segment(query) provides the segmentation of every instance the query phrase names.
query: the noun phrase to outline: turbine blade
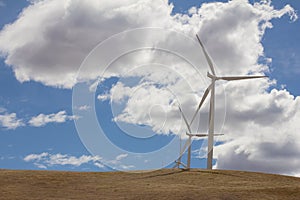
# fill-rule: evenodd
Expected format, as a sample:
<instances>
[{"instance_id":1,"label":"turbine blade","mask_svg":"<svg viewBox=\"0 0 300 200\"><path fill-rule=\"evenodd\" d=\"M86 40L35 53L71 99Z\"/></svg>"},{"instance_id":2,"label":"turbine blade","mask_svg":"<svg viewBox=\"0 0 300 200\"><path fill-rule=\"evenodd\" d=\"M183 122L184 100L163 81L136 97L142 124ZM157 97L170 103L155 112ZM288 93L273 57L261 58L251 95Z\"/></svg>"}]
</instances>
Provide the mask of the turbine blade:
<instances>
[{"instance_id":1,"label":"turbine blade","mask_svg":"<svg viewBox=\"0 0 300 200\"><path fill-rule=\"evenodd\" d=\"M180 160L181 158L183 155L183 154L187 148L190 144L191 140L190 142L190 138L188 139L187 140L184 145L183 149L181 149L180 156Z\"/></svg>"},{"instance_id":2,"label":"turbine blade","mask_svg":"<svg viewBox=\"0 0 300 200\"><path fill-rule=\"evenodd\" d=\"M191 133L191 129L187 120L187 119L184 114L180 107L179 108L180 112L188 129L189 133Z\"/></svg>"},{"instance_id":3,"label":"turbine blade","mask_svg":"<svg viewBox=\"0 0 300 200\"><path fill-rule=\"evenodd\" d=\"M205 91L201 100L197 109L194 114L190 123L190 127L191 126L195 118L199 111L205 100L208 95L212 85L211 83L209 86Z\"/></svg>"},{"instance_id":4,"label":"turbine blade","mask_svg":"<svg viewBox=\"0 0 300 200\"><path fill-rule=\"evenodd\" d=\"M242 80L251 79L262 78L269 77L267 76L236 76L234 77L218 77L218 79L220 79L229 81L238 80Z\"/></svg>"},{"instance_id":5,"label":"turbine blade","mask_svg":"<svg viewBox=\"0 0 300 200\"><path fill-rule=\"evenodd\" d=\"M207 52L205 48L198 35L196 33L196 36L201 47L208 63L212 73L214 76L216 75L215 72L212 61Z\"/></svg>"}]
</instances>

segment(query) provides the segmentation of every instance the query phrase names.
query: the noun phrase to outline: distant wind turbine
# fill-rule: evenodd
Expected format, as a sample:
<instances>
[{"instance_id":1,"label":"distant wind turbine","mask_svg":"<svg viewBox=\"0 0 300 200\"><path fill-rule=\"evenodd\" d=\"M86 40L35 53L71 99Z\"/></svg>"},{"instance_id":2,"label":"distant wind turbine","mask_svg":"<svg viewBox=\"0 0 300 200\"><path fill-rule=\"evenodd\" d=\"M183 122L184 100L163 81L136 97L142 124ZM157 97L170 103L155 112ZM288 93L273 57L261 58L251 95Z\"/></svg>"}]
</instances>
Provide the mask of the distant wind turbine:
<instances>
[{"instance_id":1,"label":"distant wind turbine","mask_svg":"<svg viewBox=\"0 0 300 200\"><path fill-rule=\"evenodd\" d=\"M196 133L194 134L192 133L191 126L195 118L203 103L205 98L202 98L198 107L196 111L193 116L193 118L189 124L188 121L182 110L179 105L179 110L182 116L187 127L187 131L186 134L188 137L188 139L185 144L182 150L180 147L180 155L177 161L175 161L176 163L177 164L173 167L178 167L181 165L187 169L190 169L191 163L191 143L192 137L206 137L209 135L207 134ZM181 159L185 150L188 146L187 166L181 162ZM222 135L224 134L215 134L213 135L218 136Z\"/></svg>"}]
</instances>

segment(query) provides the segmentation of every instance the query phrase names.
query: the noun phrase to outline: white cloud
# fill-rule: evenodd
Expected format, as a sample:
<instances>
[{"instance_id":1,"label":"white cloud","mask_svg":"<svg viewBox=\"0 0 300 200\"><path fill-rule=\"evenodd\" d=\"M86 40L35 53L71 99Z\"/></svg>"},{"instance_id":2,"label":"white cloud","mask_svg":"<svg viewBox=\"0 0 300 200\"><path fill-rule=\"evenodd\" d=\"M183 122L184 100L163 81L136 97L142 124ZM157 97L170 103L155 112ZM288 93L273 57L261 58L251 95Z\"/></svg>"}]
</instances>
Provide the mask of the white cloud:
<instances>
[{"instance_id":1,"label":"white cloud","mask_svg":"<svg viewBox=\"0 0 300 200\"><path fill-rule=\"evenodd\" d=\"M90 109L91 107L87 105L81 105L83 106L79 106L77 109L81 111L86 111Z\"/></svg>"},{"instance_id":2,"label":"white cloud","mask_svg":"<svg viewBox=\"0 0 300 200\"><path fill-rule=\"evenodd\" d=\"M127 170L131 169L135 167L134 165L121 165L120 167L125 170Z\"/></svg>"},{"instance_id":3,"label":"white cloud","mask_svg":"<svg viewBox=\"0 0 300 200\"><path fill-rule=\"evenodd\" d=\"M127 170L135 167L132 165L126 165L122 164L122 160L126 158L128 156L127 154L123 154L117 155L115 159L113 160L105 161L102 157L98 156L82 155L78 157L65 154L52 154L45 152L44 152L40 154L30 154L26 156L22 159L26 162L33 162L33 164L39 168L45 169L49 167L56 166L63 166L68 165L78 167L84 164L88 164L89 163L99 168L103 168L106 166L105 165L101 163L108 163L112 167L116 166L120 166L123 169Z\"/></svg>"},{"instance_id":4,"label":"white cloud","mask_svg":"<svg viewBox=\"0 0 300 200\"><path fill-rule=\"evenodd\" d=\"M58 165L70 165L75 166L77 167L90 162L94 164L96 166L100 168L103 168L101 163L98 163L103 159L99 156L91 156L83 155L79 157L72 156L64 154L50 154L46 152L39 154L33 154L27 155L24 159L24 161L29 162L34 162L34 165L38 167L39 168L45 168Z\"/></svg>"},{"instance_id":5,"label":"white cloud","mask_svg":"<svg viewBox=\"0 0 300 200\"><path fill-rule=\"evenodd\" d=\"M99 94L97 97L97 99L101 101L105 101L105 100L109 99L109 95L107 94Z\"/></svg>"},{"instance_id":6,"label":"white cloud","mask_svg":"<svg viewBox=\"0 0 300 200\"><path fill-rule=\"evenodd\" d=\"M128 154L119 154L121 155L117 155L115 158L115 159L107 161L107 163L108 163L115 166L116 165L121 166L122 164L122 162L120 162L128 156Z\"/></svg>"},{"instance_id":7,"label":"white cloud","mask_svg":"<svg viewBox=\"0 0 300 200\"><path fill-rule=\"evenodd\" d=\"M24 159L24 161L28 162L31 161L39 161L44 158L48 156L49 154L46 152L44 152L40 154L33 154L27 155Z\"/></svg>"},{"instance_id":8,"label":"white cloud","mask_svg":"<svg viewBox=\"0 0 300 200\"><path fill-rule=\"evenodd\" d=\"M44 126L49 123L63 123L70 120L75 120L79 119L79 117L74 115L67 115L66 111L59 111L59 112L46 115L47 114L40 114L37 116L32 117L26 124L24 120L25 119L18 119L16 113L7 113L7 109L3 108L0 107L0 125L4 128L9 130L10 129L15 129L19 127L25 126L27 123L31 126L38 127ZM83 110L87 110L91 107L87 106L82 106L77 109Z\"/></svg>"},{"instance_id":9,"label":"white cloud","mask_svg":"<svg viewBox=\"0 0 300 200\"><path fill-rule=\"evenodd\" d=\"M59 154L54 154L56 155L51 155L49 156L49 160L46 161L47 164L51 166L54 165L68 165L79 166L83 164L87 163L91 161L93 162L100 161L102 158L98 156L89 156L83 155L79 157L72 156Z\"/></svg>"},{"instance_id":10,"label":"white cloud","mask_svg":"<svg viewBox=\"0 0 300 200\"><path fill-rule=\"evenodd\" d=\"M79 118L76 116L71 116L67 115L66 111L59 111L58 113L54 113L46 115L44 114L40 114L37 116L32 117L29 121L29 125L36 127L44 126L49 123L63 123L69 120L74 120Z\"/></svg>"},{"instance_id":11,"label":"white cloud","mask_svg":"<svg viewBox=\"0 0 300 200\"><path fill-rule=\"evenodd\" d=\"M180 123L177 124L179 125L174 125L174 117L178 112L178 105L174 101L174 97L170 91L159 88L153 85L143 84L132 88L124 86L123 84L116 84L111 90L111 98L113 102L120 103L124 98L128 98L125 109L113 119L117 121L135 124L146 125L150 126L154 131L162 133L177 132L180 128ZM176 119L180 122L180 119L181 118Z\"/></svg>"},{"instance_id":12,"label":"white cloud","mask_svg":"<svg viewBox=\"0 0 300 200\"><path fill-rule=\"evenodd\" d=\"M228 169L232 169L269 172L292 175L300 172L299 166L300 162L300 138L298 131L300 128L299 122L300 118L300 98L292 96L287 90L278 90L274 89L269 93L266 92L258 94L242 91L248 89L242 84L234 88L239 95L234 95L234 93L229 93L229 101L235 98L235 102L243 102L239 104L228 103L227 112L228 115L224 130L225 135L224 140L225 143L216 147L215 155L217 159L217 168ZM229 90L233 89L231 86L227 86Z\"/></svg>"},{"instance_id":13,"label":"white cloud","mask_svg":"<svg viewBox=\"0 0 300 200\"><path fill-rule=\"evenodd\" d=\"M22 82L32 80L38 81L47 85L70 88L74 85L77 70L83 60L95 45L112 35L121 31L143 26L161 26L167 24L171 19L170 14L173 6L168 5L167 0L151 1L135 0L113 1L102 0L98 1L58 0L45 0L43 1L34 1L31 5L26 8L15 22L4 27L0 34L0 50L6 57L5 62L12 67L18 80ZM99 73L98 68L86 73L88 78L96 78ZM27 50L30 46L30 52Z\"/></svg>"},{"instance_id":14,"label":"white cloud","mask_svg":"<svg viewBox=\"0 0 300 200\"><path fill-rule=\"evenodd\" d=\"M41 169L47 169L47 167L45 165L37 163L34 163L35 166Z\"/></svg>"},{"instance_id":15,"label":"white cloud","mask_svg":"<svg viewBox=\"0 0 300 200\"><path fill-rule=\"evenodd\" d=\"M18 119L16 113L3 113L5 114L0 114L0 124L3 128L8 129L15 129L17 128L25 125L22 119Z\"/></svg>"},{"instance_id":16,"label":"white cloud","mask_svg":"<svg viewBox=\"0 0 300 200\"><path fill-rule=\"evenodd\" d=\"M190 15L198 13L197 12L197 8L195 7L191 7L188 11L188 12Z\"/></svg>"},{"instance_id":17,"label":"white cloud","mask_svg":"<svg viewBox=\"0 0 300 200\"><path fill-rule=\"evenodd\" d=\"M104 168L105 166L103 164L99 163L98 164L97 162L93 164L99 168Z\"/></svg>"},{"instance_id":18,"label":"white cloud","mask_svg":"<svg viewBox=\"0 0 300 200\"><path fill-rule=\"evenodd\" d=\"M129 155L127 154L121 154L117 156L116 159L118 161L119 161L127 157Z\"/></svg>"}]
</instances>

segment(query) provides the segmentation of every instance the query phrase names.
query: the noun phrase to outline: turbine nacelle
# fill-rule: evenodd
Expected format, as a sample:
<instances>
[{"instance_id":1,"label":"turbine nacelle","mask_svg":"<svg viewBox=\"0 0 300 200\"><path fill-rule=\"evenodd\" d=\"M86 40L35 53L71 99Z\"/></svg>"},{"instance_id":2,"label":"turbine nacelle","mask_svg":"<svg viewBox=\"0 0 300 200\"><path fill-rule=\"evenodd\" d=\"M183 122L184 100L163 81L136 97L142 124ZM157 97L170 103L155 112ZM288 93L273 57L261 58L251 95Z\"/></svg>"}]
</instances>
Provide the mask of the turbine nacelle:
<instances>
[{"instance_id":1,"label":"turbine nacelle","mask_svg":"<svg viewBox=\"0 0 300 200\"><path fill-rule=\"evenodd\" d=\"M213 75L209 72L207 72L207 77L211 78L213 80L217 80L218 77L214 75Z\"/></svg>"},{"instance_id":2,"label":"turbine nacelle","mask_svg":"<svg viewBox=\"0 0 300 200\"><path fill-rule=\"evenodd\" d=\"M196 133L194 134L190 134L186 132L186 136L187 135L191 137L206 137L210 135L207 134ZM222 136L225 134L214 134L214 136Z\"/></svg>"}]
</instances>

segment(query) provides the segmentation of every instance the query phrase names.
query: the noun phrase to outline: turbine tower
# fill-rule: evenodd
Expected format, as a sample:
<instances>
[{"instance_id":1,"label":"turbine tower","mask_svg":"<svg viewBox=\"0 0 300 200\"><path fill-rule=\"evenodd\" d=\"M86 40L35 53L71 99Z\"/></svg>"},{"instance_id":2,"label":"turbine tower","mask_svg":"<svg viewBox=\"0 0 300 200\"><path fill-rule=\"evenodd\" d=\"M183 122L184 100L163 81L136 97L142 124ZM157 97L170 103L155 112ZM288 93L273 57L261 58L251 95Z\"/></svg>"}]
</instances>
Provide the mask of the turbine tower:
<instances>
[{"instance_id":1,"label":"turbine tower","mask_svg":"<svg viewBox=\"0 0 300 200\"><path fill-rule=\"evenodd\" d=\"M215 105L215 82L218 80L224 80L228 81L243 80L249 79L264 78L268 76L225 76L220 77L216 75L213 63L198 35L196 33L196 36L204 54L208 64L211 71L211 73L207 72L207 76L211 79L211 83L207 89L206 90L201 101L203 103L209 92L210 90L211 94L210 98L209 119L209 123L208 140L207 161L207 169L212 169L213 153L214 132L214 125ZM197 111L199 110L202 104L199 104ZM195 117L195 115L192 120L193 121Z\"/></svg>"}]
</instances>

